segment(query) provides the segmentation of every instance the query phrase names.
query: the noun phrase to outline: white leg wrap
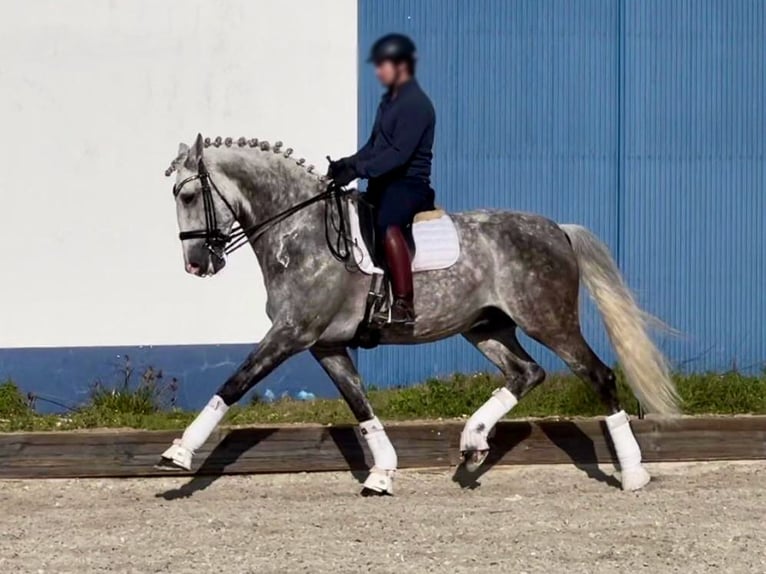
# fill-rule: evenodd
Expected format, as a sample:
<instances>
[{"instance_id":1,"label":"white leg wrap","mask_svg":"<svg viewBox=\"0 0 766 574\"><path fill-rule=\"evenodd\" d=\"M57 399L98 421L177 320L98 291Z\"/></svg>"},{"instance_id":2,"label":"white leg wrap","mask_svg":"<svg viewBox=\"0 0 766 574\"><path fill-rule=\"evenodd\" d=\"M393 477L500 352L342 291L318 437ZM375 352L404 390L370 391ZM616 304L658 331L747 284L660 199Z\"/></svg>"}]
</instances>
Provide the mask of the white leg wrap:
<instances>
[{"instance_id":1,"label":"white leg wrap","mask_svg":"<svg viewBox=\"0 0 766 574\"><path fill-rule=\"evenodd\" d=\"M640 448L631 429L628 416L623 410L606 418L607 425L616 453L620 467L622 488L626 490L636 490L641 488L649 482L650 476L642 465Z\"/></svg>"},{"instance_id":2,"label":"white leg wrap","mask_svg":"<svg viewBox=\"0 0 766 574\"><path fill-rule=\"evenodd\" d=\"M374 418L359 424L362 434L365 438L372 454L375 468L386 471L397 469L397 454L387 435L383 426L377 417Z\"/></svg>"},{"instance_id":3,"label":"white leg wrap","mask_svg":"<svg viewBox=\"0 0 766 574\"><path fill-rule=\"evenodd\" d=\"M388 438L384 428L379 419L376 417L360 424L360 430L366 440L373 457L374 465L364 483L364 488L380 493L393 494L393 482L398 461L395 449Z\"/></svg>"},{"instance_id":4,"label":"white leg wrap","mask_svg":"<svg viewBox=\"0 0 766 574\"><path fill-rule=\"evenodd\" d=\"M228 410L228 406L224 402L218 395L214 395L209 402L190 425L186 428L181 439L181 446L193 453L202 446L222 419Z\"/></svg>"},{"instance_id":5,"label":"white leg wrap","mask_svg":"<svg viewBox=\"0 0 766 574\"><path fill-rule=\"evenodd\" d=\"M173 444L162 455L163 459L172 460L177 466L187 470L191 470L191 464L193 455L205 442L229 409L219 396L214 395L209 402L184 432L181 439L174 440Z\"/></svg>"},{"instance_id":6,"label":"white leg wrap","mask_svg":"<svg viewBox=\"0 0 766 574\"><path fill-rule=\"evenodd\" d=\"M461 452L478 451L485 451L490 449L487 440L491 429L518 403L518 399L507 388L503 387L494 391L492 395L467 421L461 434L460 447Z\"/></svg>"}]
</instances>

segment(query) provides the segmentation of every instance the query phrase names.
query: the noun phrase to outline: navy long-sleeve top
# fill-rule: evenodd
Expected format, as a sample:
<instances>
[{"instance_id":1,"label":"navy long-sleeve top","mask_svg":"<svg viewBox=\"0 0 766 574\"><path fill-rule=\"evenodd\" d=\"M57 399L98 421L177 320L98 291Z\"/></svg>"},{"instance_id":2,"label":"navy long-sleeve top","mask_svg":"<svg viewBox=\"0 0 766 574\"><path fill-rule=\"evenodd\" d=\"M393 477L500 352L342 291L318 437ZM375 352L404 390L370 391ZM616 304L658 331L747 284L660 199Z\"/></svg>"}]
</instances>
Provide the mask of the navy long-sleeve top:
<instances>
[{"instance_id":1,"label":"navy long-sleeve top","mask_svg":"<svg viewBox=\"0 0 766 574\"><path fill-rule=\"evenodd\" d=\"M388 182L404 178L418 180L430 184L430 178L435 125L435 111L429 98L423 91L414 78L400 87L395 95L388 93L383 96L379 105L370 138L367 142L351 159L359 177L369 179L371 184Z\"/></svg>"}]
</instances>

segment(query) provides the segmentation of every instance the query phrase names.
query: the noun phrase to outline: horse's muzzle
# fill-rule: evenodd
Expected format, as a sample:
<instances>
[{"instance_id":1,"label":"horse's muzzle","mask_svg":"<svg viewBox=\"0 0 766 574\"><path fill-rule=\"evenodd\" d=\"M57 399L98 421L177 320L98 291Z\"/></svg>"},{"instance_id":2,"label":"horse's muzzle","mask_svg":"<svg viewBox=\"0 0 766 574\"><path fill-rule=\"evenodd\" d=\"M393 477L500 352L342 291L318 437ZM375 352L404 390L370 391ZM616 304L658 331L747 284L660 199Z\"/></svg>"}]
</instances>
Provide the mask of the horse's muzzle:
<instances>
[{"instance_id":1,"label":"horse's muzzle","mask_svg":"<svg viewBox=\"0 0 766 574\"><path fill-rule=\"evenodd\" d=\"M197 244L186 248L185 259L185 268L186 272L192 275L200 277L205 277L214 275L224 267L226 263L224 256L213 251L206 245Z\"/></svg>"}]
</instances>

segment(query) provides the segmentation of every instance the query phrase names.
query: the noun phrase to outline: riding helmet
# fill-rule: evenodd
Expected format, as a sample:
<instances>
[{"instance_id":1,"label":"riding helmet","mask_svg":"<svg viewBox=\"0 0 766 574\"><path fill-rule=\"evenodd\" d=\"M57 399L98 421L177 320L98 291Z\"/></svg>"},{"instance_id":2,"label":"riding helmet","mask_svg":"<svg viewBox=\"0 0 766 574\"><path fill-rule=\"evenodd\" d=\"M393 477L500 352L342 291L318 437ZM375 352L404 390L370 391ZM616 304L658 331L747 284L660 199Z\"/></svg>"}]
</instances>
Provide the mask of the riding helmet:
<instances>
[{"instance_id":1,"label":"riding helmet","mask_svg":"<svg viewBox=\"0 0 766 574\"><path fill-rule=\"evenodd\" d=\"M408 62L413 63L417 60L416 47L413 41L405 35L393 33L384 36L378 39L373 45L370 51L368 62L372 62L377 64L387 60L397 63L400 62Z\"/></svg>"}]
</instances>

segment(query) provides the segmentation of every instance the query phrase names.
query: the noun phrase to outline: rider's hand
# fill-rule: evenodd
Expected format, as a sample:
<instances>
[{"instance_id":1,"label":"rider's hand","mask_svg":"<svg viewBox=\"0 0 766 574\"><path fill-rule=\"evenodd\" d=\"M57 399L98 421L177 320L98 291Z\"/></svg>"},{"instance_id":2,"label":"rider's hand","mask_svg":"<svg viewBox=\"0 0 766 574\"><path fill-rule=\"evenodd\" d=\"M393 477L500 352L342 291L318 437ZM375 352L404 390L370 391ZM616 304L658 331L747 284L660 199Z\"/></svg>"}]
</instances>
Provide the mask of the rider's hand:
<instances>
[{"instance_id":1,"label":"rider's hand","mask_svg":"<svg viewBox=\"0 0 766 574\"><path fill-rule=\"evenodd\" d=\"M329 162L327 176L332 179L343 169L347 162L347 158L343 158L336 160L331 160L329 156L327 158Z\"/></svg>"},{"instance_id":2,"label":"rider's hand","mask_svg":"<svg viewBox=\"0 0 766 574\"><path fill-rule=\"evenodd\" d=\"M352 181L358 177L351 163L347 161L347 157L339 160L331 161L328 169L327 176L331 179L338 185L342 187L348 185Z\"/></svg>"}]
</instances>

